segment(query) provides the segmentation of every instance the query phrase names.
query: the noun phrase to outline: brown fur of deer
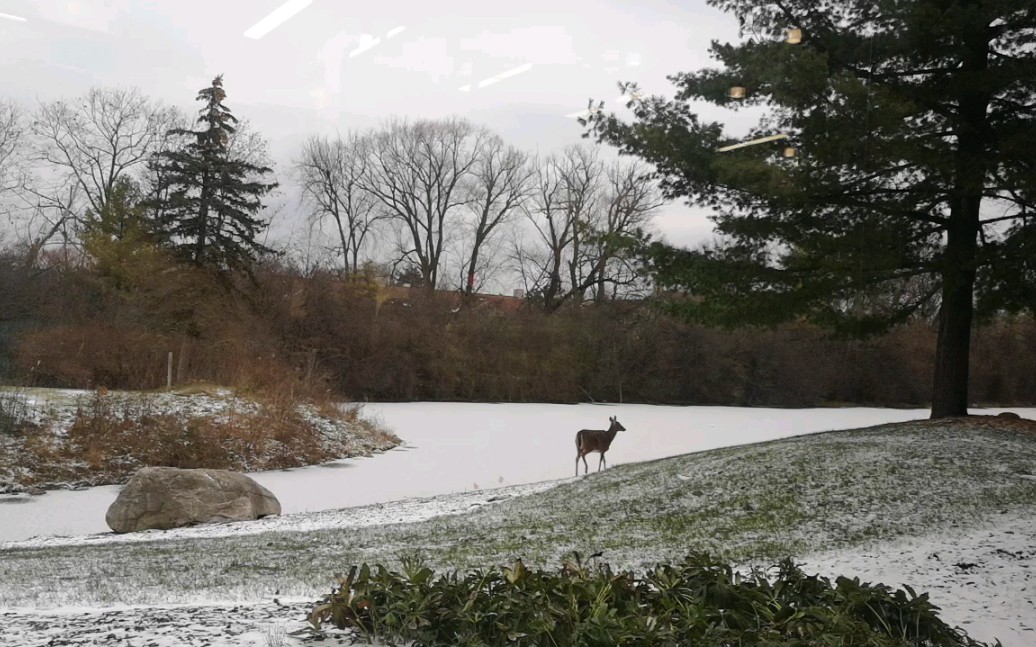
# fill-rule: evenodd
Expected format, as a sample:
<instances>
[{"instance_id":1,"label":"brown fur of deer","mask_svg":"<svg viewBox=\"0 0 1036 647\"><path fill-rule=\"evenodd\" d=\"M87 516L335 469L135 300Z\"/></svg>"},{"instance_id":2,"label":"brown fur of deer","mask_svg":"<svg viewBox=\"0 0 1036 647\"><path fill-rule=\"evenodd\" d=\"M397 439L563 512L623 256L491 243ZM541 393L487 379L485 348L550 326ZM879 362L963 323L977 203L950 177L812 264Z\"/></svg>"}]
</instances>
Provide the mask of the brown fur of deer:
<instances>
[{"instance_id":1,"label":"brown fur of deer","mask_svg":"<svg viewBox=\"0 0 1036 647\"><path fill-rule=\"evenodd\" d=\"M577 449L576 466L576 473L578 477L578 463L581 458L584 464L584 475L589 471L585 456L590 453L595 451L600 453L598 472L604 464L606 468L605 454L608 450L618 431L627 430L618 421L616 416L611 416L609 430L591 430L585 429L577 432L575 440Z\"/></svg>"}]
</instances>

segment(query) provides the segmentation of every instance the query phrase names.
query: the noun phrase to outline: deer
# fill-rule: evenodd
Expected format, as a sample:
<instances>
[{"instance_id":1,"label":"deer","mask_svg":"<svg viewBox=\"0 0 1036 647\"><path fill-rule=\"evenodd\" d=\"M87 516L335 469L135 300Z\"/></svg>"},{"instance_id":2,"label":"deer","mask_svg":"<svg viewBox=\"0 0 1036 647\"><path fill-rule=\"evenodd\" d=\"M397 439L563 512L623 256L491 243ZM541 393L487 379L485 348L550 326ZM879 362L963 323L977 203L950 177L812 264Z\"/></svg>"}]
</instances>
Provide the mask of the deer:
<instances>
[{"instance_id":1,"label":"deer","mask_svg":"<svg viewBox=\"0 0 1036 647\"><path fill-rule=\"evenodd\" d=\"M575 470L578 477L578 463L581 458L584 464L584 475L589 471L585 456L592 452L600 452L598 471L600 471L603 464L606 468L605 454L608 450L618 431L627 430L618 421L616 416L611 416L609 430L594 430L584 429L577 432L575 439L577 450Z\"/></svg>"}]
</instances>

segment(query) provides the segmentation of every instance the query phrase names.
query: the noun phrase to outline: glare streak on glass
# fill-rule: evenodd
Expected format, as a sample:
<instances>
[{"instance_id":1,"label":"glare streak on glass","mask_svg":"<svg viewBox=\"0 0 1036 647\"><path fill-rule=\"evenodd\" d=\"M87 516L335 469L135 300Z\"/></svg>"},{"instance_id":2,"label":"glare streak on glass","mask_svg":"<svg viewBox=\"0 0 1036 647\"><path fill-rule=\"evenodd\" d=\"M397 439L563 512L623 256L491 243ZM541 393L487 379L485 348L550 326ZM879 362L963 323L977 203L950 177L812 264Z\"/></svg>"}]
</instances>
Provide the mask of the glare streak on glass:
<instances>
[{"instance_id":1,"label":"glare streak on glass","mask_svg":"<svg viewBox=\"0 0 1036 647\"><path fill-rule=\"evenodd\" d=\"M527 63L506 71L495 76L498 80L502 80L528 71L532 68L532 63Z\"/></svg>"},{"instance_id":2,"label":"glare streak on glass","mask_svg":"<svg viewBox=\"0 0 1036 647\"><path fill-rule=\"evenodd\" d=\"M765 143L782 139L788 139L788 134L781 134L771 135L719 148L716 149L717 152L725 152L742 148L758 144Z\"/></svg>"},{"instance_id":3,"label":"glare streak on glass","mask_svg":"<svg viewBox=\"0 0 1036 647\"><path fill-rule=\"evenodd\" d=\"M358 46L353 50L349 52L348 57L352 58L370 50L377 46L382 42L381 38L375 37L369 34L361 34ZM405 31L406 27L401 25L388 31L385 36L385 41Z\"/></svg>"},{"instance_id":4,"label":"glare streak on glass","mask_svg":"<svg viewBox=\"0 0 1036 647\"><path fill-rule=\"evenodd\" d=\"M285 22L311 4L313 0L288 0L254 25L244 32L245 37L256 39L260 39L268 33Z\"/></svg>"},{"instance_id":5,"label":"glare streak on glass","mask_svg":"<svg viewBox=\"0 0 1036 647\"><path fill-rule=\"evenodd\" d=\"M20 22L27 22L26 18L14 15L4 13L0 13L0 18Z\"/></svg>"},{"instance_id":6,"label":"glare streak on glass","mask_svg":"<svg viewBox=\"0 0 1036 647\"><path fill-rule=\"evenodd\" d=\"M359 45L347 55L351 58L363 53L372 49L380 43L381 39L372 36L368 34L362 34Z\"/></svg>"},{"instance_id":7,"label":"glare streak on glass","mask_svg":"<svg viewBox=\"0 0 1036 647\"><path fill-rule=\"evenodd\" d=\"M530 63L525 63L490 77L478 82L477 87L482 88L496 83L500 81L528 71L534 66ZM459 89L463 92L470 91L471 87L469 83Z\"/></svg>"},{"instance_id":8,"label":"glare streak on glass","mask_svg":"<svg viewBox=\"0 0 1036 647\"><path fill-rule=\"evenodd\" d=\"M594 108L586 109L579 111L570 113L563 115L567 118L575 119L578 118L587 118L602 111L599 108L595 107Z\"/></svg>"}]
</instances>

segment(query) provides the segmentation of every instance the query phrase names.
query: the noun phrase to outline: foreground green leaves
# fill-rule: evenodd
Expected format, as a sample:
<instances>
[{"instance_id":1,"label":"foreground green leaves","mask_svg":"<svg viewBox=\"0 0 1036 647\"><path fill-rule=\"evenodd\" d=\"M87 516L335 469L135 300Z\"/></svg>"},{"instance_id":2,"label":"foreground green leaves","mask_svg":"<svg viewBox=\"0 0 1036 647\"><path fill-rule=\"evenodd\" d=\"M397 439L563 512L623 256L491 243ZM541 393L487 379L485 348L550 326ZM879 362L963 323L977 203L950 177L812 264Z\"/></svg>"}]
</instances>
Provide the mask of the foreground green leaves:
<instances>
[{"instance_id":1,"label":"foreground green leaves","mask_svg":"<svg viewBox=\"0 0 1036 647\"><path fill-rule=\"evenodd\" d=\"M833 583L825 577L808 576L788 559L766 572L757 570L745 575L703 554L693 554L678 565L660 564L640 578L631 571L616 572L607 564L581 560L577 553L557 571L529 570L519 559L510 567L447 572L438 576L417 559L404 559L401 573L383 567L355 566L311 613L310 621L317 630L325 623L354 630L354 639L383 644L450 645L683 645L711 646L746 645L974 646L982 645L941 621L927 595L839 577Z\"/></svg>"}]
</instances>

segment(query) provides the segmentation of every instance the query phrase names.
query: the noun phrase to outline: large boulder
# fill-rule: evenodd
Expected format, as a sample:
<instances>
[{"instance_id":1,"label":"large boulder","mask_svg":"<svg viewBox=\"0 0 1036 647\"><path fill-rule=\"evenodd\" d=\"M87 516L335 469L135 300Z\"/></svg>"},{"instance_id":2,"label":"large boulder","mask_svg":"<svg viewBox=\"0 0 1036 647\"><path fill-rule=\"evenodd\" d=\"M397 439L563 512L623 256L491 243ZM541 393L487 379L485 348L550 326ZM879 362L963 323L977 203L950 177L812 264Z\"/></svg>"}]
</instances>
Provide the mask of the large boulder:
<instances>
[{"instance_id":1,"label":"large boulder","mask_svg":"<svg viewBox=\"0 0 1036 647\"><path fill-rule=\"evenodd\" d=\"M279 515L282 507L271 492L243 474L225 470L207 469L182 469L167 467L146 467L137 471L123 489L106 513L106 522L113 531L121 533L150 529L167 529L198 524L252 520L271 515Z\"/></svg>"}]
</instances>

